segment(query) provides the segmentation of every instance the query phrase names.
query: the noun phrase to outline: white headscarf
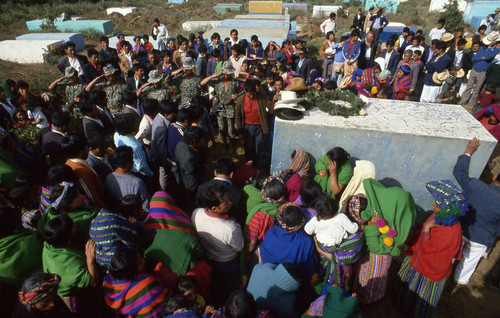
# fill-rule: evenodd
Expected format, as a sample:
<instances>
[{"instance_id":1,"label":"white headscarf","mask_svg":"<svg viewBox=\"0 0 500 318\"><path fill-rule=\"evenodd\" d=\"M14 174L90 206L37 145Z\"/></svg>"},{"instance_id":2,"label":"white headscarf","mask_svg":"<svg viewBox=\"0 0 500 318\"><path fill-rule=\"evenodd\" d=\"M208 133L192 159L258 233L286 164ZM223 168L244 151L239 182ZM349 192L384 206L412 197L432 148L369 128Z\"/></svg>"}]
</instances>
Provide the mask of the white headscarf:
<instances>
[{"instance_id":1,"label":"white headscarf","mask_svg":"<svg viewBox=\"0 0 500 318\"><path fill-rule=\"evenodd\" d=\"M366 194L363 185L363 181L368 178L376 179L376 172L374 164L372 162L365 160L358 160L355 162L355 166L353 170L353 176L343 192L339 202L339 210L343 207L349 197L358 194Z\"/></svg>"}]
</instances>

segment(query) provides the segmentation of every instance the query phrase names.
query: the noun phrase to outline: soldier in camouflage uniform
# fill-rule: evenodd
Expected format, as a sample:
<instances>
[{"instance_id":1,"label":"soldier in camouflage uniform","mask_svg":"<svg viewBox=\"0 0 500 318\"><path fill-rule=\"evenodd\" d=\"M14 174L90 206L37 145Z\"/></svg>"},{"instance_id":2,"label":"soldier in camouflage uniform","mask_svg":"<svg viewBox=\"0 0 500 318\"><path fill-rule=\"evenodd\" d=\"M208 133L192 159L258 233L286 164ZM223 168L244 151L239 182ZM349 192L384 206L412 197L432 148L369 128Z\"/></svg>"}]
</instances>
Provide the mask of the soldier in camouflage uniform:
<instances>
[{"instance_id":1,"label":"soldier in camouflage uniform","mask_svg":"<svg viewBox=\"0 0 500 318\"><path fill-rule=\"evenodd\" d=\"M164 101L173 100L176 98L173 95L172 91L163 86L161 82L162 78L162 74L155 70L151 70L149 76L148 82L142 85L137 92L137 96L143 99L149 99L156 100L158 103Z\"/></svg>"},{"instance_id":2,"label":"soldier in camouflage uniform","mask_svg":"<svg viewBox=\"0 0 500 318\"><path fill-rule=\"evenodd\" d=\"M103 90L106 94L107 100L108 102L107 107L110 111L112 116L114 117L121 113L123 109L123 95L126 89L126 84L120 81L117 74L118 70L111 65L107 65L103 70L104 74L96 78L90 83L86 86L86 91L91 91L94 87L98 90ZM105 76L106 82L100 82Z\"/></svg>"},{"instance_id":3,"label":"soldier in camouflage uniform","mask_svg":"<svg viewBox=\"0 0 500 318\"><path fill-rule=\"evenodd\" d=\"M194 97L201 94L201 82L202 78L195 75L193 71L196 66L196 64L191 57L182 57L182 68L171 73L172 76L175 76L180 73L184 71L184 75L180 76L175 79L176 84L180 91L181 99L181 103L189 102Z\"/></svg>"},{"instance_id":4,"label":"soldier in camouflage uniform","mask_svg":"<svg viewBox=\"0 0 500 318\"><path fill-rule=\"evenodd\" d=\"M228 138L235 138L235 104L234 102L236 99L240 90L238 83L234 78L234 73L235 71L230 61L226 61L223 65L220 73L216 73L205 79L200 83L203 85L209 84L213 85L215 91L214 110L217 116L217 121L221 138L227 150L228 144Z\"/></svg>"},{"instance_id":5,"label":"soldier in camouflage uniform","mask_svg":"<svg viewBox=\"0 0 500 318\"><path fill-rule=\"evenodd\" d=\"M57 89L62 91L64 88L65 102L65 109L70 112L70 115L79 121L83 118L83 115L78 107L74 107L80 100L82 98L85 91L85 85L80 80L76 71L73 67L69 66L65 68L65 76L59 78L54 81L49 85L48 89L51 90Z\"/></svg>"}]
</instances>

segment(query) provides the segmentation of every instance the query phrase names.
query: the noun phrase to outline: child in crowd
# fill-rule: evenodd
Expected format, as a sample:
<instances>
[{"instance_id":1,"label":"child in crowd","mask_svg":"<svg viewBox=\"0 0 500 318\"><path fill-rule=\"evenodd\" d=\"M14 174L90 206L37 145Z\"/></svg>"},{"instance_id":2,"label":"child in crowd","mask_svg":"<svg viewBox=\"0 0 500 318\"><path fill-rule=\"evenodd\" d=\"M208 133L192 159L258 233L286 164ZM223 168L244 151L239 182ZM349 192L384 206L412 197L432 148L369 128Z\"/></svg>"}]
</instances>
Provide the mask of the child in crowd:
<instances>
[{"instance_id":1,"label":"child in crowd","mask_svg":"<svg viewBox=\"0 0 500 318\"><path fill-rule=\"evenodd\" d=\"M484 108L500 101L500 96L495 95L496 89L494 85L488 85L485 91L485 92L479 94L477 98L478 104L481 108Z\"/></svg>"},{"instance_id":2,"label":"child in crowd","mask_svg":"<svg viewBox=\"0 0 500 318\"><path fill-rule=\"evenodd\" d=\"M15 128L21 129L25 127L27 125L32 124L30 120L28 118L28 114L27 116L26 112L19 108L17 108L14 112L14 118L15 124L12 126Z\"/></svg>"},{"instance_id":3,"label":"child in crowd","mask_svg":"<svg viewBox=\"0 0 500 318\"><path fill-rule=\"evenodd\" d=\"M26 98L26 104L28 117L32 122L38 129L43 130L47 128L49 124L47 117L45 115L41 109L41 106L36 104L36 100L29 95Z\"/></svg>"},{"instance_id":4,"label":"child in crowd","mask_svg":"<svg viewBox=\"0 0 500 318\"><path fill-rule=\"evenodd\" d=\"M184 298L188 300L189 304L189 308L198 312L202 312L206 314L211 313L215 311L214 307L206 305L206 301L201 294L195 280L191 277L180 277L177 283L177 288L179 292Z\"/></svg>"},{"instance_id":5,"label":"child in crowd","mask_svg":"<svg viewBox=\"0 0 500 318\"><path fill-rule=\"evenodd\" d=\"M446 19L439 19L437 23L435 28L434 28L430 31L429 36L431 41L435 39L440 40L445 32L446 32L446 29L444 27L446 21L444 20Z\"/></svg>"},{"instance_id":6,"label":"child in crowd","mask_svg":"<svg viewBox=\"0 0 500 318\"><path fill-rule=\"evenodd\" d=\"M310 235L315 235L318 242L324 246L330 248L334 247L342 242L342 240L348 236L348 233L355 234L358 230L358 224L350 221L346 215L342 213L337 213L338 209L338 205L335 200L328 195L324 194L316 199L313 205L317 213L317 216L312 218L306 224L304 228L305 232Z\"/></svg>"}]
</instances>

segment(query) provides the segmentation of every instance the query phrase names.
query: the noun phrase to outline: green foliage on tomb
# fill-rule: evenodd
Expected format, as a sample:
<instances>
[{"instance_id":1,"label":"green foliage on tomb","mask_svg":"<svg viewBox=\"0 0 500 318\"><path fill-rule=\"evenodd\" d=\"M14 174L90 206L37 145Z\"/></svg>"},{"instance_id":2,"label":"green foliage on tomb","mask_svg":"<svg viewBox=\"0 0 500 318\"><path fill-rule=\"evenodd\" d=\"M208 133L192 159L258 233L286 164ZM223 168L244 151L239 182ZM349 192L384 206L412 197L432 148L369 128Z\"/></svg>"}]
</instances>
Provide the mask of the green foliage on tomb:
<instances>
[{"instance_id":1,"label":"green foliage on tomb","mask_svg":"<svg viewBox=\"0 0 500 318\"><path fill-rule=\"evenodd\" d=\"M301 102L301 103L307 111L316 107L320 110L333 116L342 116L346 118L352 116L360 116L363 112L364 108L366 104L360 97L348 90L343 90L337 89L331 92L317 92L309 91L305 96L305 101Z\"/></svg>"}]
</instances>

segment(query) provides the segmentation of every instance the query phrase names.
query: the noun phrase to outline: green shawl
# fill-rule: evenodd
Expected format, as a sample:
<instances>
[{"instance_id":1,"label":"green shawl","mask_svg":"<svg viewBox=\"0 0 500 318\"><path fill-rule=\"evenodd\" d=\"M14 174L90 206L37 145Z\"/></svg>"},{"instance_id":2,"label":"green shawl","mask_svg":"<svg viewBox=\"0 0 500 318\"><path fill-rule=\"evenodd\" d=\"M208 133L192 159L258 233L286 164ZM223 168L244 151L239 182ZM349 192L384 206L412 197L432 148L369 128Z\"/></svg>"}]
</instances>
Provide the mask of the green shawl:
<instances>
[{"instance_id":1,"label":"green shawl","mask_svg":"<svg viewBox=\"0 0 500 318\"><path fill-rule=\"evenodd\" d=\"M401 252L399 248L406 240L415 221L416 215L416 208L412 194L398 187L387 188L377 181L373 179L365 179L363 183L368 202L367 207L361 214L362 219L367 221L378 212L378 217L383 219L388 226L396 230L397 234L394 238L394 243L391 247L384 244L384 238L387 238L387 234L380 233L376 225L366 225L364 228L367 248L371 252L378 255L385 254L390 254L393 256L399 256Z\"/></svg>"},{"instance_id":2,"label":"green shawl","mask_svg":"<svg viewBox=\"0 0 500 318\"><path fill-rule=\"evenodd\" d=\"M250 183L252 184L245 185L243 189L243 197L246 203L246 211L247 213L252 210L255 206L261 203L265 202L262 196L261 190L259 190L255 187L255 183Z\"/></svg>"},{"instance_id":3,"label":"green shawl","mask_svg":"<svg viewBox=\"0 0 500 318\"><path fill-rule=\"evenodd\" d=\"M89 237L89 233L90 227L92 220L96 217L99 212L99 209L93 206L87 205L83 205L79 210L75 211L70 211L66 213L70 217L74 223L76 228L76 236L79 238L84 239ZM51 220L59 216L52 213L54 207L50 206L47 210L45 214L43 214L38 223L40 231L43 233L43 229L46 224Z\"/></svg>"},{"instance_id":4,"label":"green shawl","mask_svg":"<svg viewBox=\"0 0 500 318\"><path fill-rule=\"evenodd\" d=\"M329 166L328 162L329 160L326 154L317 159L315 166L316 175L313 179L322 187L323 191L335 198L335 196L332 192L330 182L331 184L331 179L329 173ZM340 168L338 172L337 177L338 184L342 184L347 185L351 179L353 175L353 169L350 162L350 157ZM321 169L327 172L327 176L321 177L318 174Z\"/></svg>"},{"instance_id":5,"label":"green shawl","mask_svg":"<svg viewBox=\"0 0 500 318\"><path fill-rule=\"evenodd\" d=\"M72 248L57 248L46 242L44 242L43 255L42 254L43 268L44 272L48 272L53 274L57 274L61 277L61 281L59 284L58 295L62 297L67 296L72 296L79 290L90 286L91 280L91 276L88 270L86 262L86 258L83 252Z\"/></svg>"},{"instance_id":6,"label":"green shawl","mask_svg":"<svg viewBox=\"0 0 500 318\"><path fill-rule=\"evenodd\" d=\"M196 237L182 230L166 229L162 229L157 231L156 235L153 242L149 248L145 251L144 256L147 259L151 259L157 262L161 262L170 269L177 274L183 276L191 269L194 267L195 263L203 257L204 253L204 249Z\"/></svg>"},{"instance_id":7,"label":"green shawl","mask_svg":"<svg viewBox=\"0 0 500 318\"><path fill-rule=\"evenodd\" d=\"M7 98L11 99L15 97L15 95L11 92L8 83L7 85L7 80L4 80L2 83L2 87ZM12 102L14 102L13 100Z\"/></svg>"},{"instance_id":8,"label":"green shawl","mask_svg":"<svg viewBox=\"0 0 500 318\"><path fill-rule=\"evenodd\" d=\"M0 283L9 284L16 284L20 283L32 273L42 268L42 261L43 241L38 232L24 231L23 232L8 236L0 239Z\"/></svg>"},{"instance_id":9,"label":"green shawl","mask_svg":"<svg viewBox=\"0 0 500 318\"><path fill-rule=\"evenodd\" d=\"M276 216L278 209L284 202L271 203L267 202L263 202L263 203L258 204L251 209L248 213L246 221L246 228L248 228L248 226L252 218L257 212L261 211L270 216L271 218L276 219Z\"/></svg>"},{"instance_id":10,"label":"green shawl","mask_svg":"<svg viewBox=\"0 0 500 318\"><path fill-rule=\"evenodd\" d=\"M15 162L5 149L0 145L0 186L6 188L10 190L14 188L15 184L15 180L19 174L21 174L23 171Z\"/></svg>"}]
</instances>

